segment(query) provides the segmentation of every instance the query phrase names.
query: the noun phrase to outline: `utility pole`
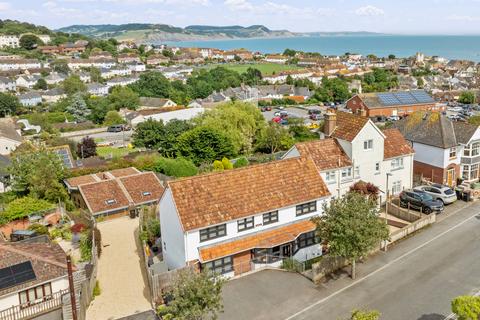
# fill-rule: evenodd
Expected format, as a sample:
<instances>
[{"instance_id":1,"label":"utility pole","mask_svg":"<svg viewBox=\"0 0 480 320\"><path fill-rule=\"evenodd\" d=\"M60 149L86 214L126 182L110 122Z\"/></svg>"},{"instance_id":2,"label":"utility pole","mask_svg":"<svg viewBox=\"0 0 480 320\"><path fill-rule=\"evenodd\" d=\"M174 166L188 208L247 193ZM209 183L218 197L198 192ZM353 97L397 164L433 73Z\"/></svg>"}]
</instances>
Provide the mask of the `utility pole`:
<instances>
[{"instance_id":1,"label":"utility pole","mask_svg":"<svg viewBox=\"0 0 480 320\"><path fill-rule=\"evenodd\" d=\"M68 273L69 287L71 304L72 312L72 320L77 320L77 314L76 301L74 285L73 276L72 265L71 256L67 254L67 267Z\"/></svg>"}]
</instances>

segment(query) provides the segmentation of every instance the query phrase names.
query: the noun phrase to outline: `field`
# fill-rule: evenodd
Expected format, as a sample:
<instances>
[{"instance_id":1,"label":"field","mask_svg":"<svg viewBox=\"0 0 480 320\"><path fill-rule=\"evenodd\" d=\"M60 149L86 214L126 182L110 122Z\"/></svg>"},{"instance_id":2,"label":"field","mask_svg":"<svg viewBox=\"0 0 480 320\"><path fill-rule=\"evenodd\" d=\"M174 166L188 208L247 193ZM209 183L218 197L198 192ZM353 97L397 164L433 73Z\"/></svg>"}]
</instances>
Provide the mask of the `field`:
<instances>
[{"instance_id":1,"label":"field","mask_svg":"<svg viewBox=\"0 0 480 320\"><path fill-rule=\"evenodd\" d=\"M122 157L127 155L130 153L137 151L135 148L120 148L112 147L106 146L108 147L97 147L97 152L98 156L104 157L107 158L113 157L114 158Z\"/></svg>"},{"instance_id":2,"label":"field","mask_svg":"<svg viewBox=\"0 0 480 320\"><path fill-rule=\"evenodd\" d=\"M209 65L205 68L213 68L219 66L221 66L239 73L243 73L250 67L258 69L262 74L262 75L266 76L279 73L280 72L288 70L299 69L299 67L294 65L287 65L272 63L259 63L243 64L228 63L224 64L217 64Z\"/></svg>"}]
</instances>

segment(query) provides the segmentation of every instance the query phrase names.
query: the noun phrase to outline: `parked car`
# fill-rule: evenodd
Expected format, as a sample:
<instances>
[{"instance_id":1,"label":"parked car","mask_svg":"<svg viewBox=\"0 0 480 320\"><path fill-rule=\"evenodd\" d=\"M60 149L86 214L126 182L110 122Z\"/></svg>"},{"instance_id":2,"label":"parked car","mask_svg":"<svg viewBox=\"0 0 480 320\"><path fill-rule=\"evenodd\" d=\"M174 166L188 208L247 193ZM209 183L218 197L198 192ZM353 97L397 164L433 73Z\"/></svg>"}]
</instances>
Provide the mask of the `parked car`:
<instances>
[{"instance_id":1,"label":"parked car","mask_svg":"<svg viewBox=\"0 0 480 320\"><path fill-rule=\"evenodd\" d=\"M431 185L427 185L416 187L413 189L425 192L431 196L432 196L434 200L438 200L443 202L445 204L450 204L456 201L457 199L455 192L450 188L450 187L438 184L435 184Z\"/></svg>"},{"instance_id":2,"label":"parked car","mask_svg":"<svg viewBox=\"0 0 480 320\"><path fill-rule=\"evenodd\" d=\"M107 132L119 132L123 131L123 126L121 125L113 125L108 127Z\"/></svg>"},{"instance_id":3,"label":"parked car","mask_svg":"<svg viewBox=\"0 0 480 320\"><path fill-rule=\"evenodd\" d=\"M400 120L400 117L397 115L393 115L389 117L386 119L389 121L396 121Z\"/></svg>"},{"instance_id":4,"label":"parked car","mask_svg":"<svg viewBox=\"0 0 480 320\"><path fill-rule=\"evenodd\" d=\"M431 196L425 192L416 190L407 190L400 193L400 205L405 208L409 206L414 209L421 210L424 214L429 214L433 212L437 212L439 213L444 210L444 206L442 202L438 200L434 200L432 196Z\"/></svg>"},{"instance_id":5,"label":"parked car","mask_svg":"<svg viewBox=\"0 0 480 320\"><path fill-rule=\"evenodd\" d=\"M463 110L464 109L460 106L456 106L458 107L450 107L446 108L449 110L447 111L455 112L459 112Z\"/></svg>"},{"instance_id":6,"label":"parked car","mask_svg":"<svg viewBox=\"0 0 480 320\"><path fill-rule=\"evenodd\" d=\"M321 114L321 110L315 109L309 109L308 112L309 115L314 115Z\"/></svg>"}]
</instances>

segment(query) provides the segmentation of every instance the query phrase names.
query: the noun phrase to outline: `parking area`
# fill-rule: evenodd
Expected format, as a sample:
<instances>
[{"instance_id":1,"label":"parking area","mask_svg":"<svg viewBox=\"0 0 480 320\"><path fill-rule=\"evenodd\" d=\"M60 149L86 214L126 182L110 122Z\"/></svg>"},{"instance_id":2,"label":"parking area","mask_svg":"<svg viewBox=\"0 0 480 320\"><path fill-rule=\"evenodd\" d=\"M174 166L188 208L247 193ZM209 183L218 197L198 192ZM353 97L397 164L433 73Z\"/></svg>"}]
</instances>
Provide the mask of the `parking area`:
<instances>
[{"instance_id":1,"label":"parking area","mask_svg":"<svg viewBox=\"0 0 480 320\"><path fill-rule=\"evenodd\" d=\"M141 247L139 246L138 225L138 219L130 219L128 216L98 223L98 229L100 230L102 238L102 253L98 265L98 272L97 277L101 290L101 294L94 299L87 311L87 320L110 319L117 319L146 311L151 309L150 297L143 266L141 258Z\"/></svg>"},{"instance_id":2,"label":"parking area","mask_svg":"<svg viewBox=\"0 0 480 320\"><path fill-rule=\"evenodd\" d=\"M223 290L224 310L225 312L219 315L219 319L231 320L258 319L284 319L315 300L318 294L319 290L311 281L299 274L277 270L264 270L226 283Z\"/></svg>"}]
</instances>

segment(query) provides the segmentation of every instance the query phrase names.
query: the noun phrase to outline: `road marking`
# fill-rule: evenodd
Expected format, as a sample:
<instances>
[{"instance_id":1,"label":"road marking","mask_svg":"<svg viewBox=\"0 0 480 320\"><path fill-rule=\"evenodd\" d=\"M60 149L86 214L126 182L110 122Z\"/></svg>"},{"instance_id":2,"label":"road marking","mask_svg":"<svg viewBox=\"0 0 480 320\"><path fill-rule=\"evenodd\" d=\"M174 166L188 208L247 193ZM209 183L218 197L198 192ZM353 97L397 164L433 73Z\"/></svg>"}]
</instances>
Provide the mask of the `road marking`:
<instances>
[{"instance_id":1,"label":"road marking","mask_svg":"<svg viewBox=\"0 0 480 320\"><path fill-rule=\"evenodd\" d=\"M401 260L417 251L426 246L432 242L461 226L472 219L477 217L478 213L475 214L464 220L455 225L441 233L419 246L405 253L372 272L365 276L355 281L349 285L333 293L326 297L319 300L307 307L301 310L285 319L286 320L291 320L305 312L341 293L362 282L389 267L395 263ZM456 211L462 210L461 208Z\"/></svg>"}]
</instances>

